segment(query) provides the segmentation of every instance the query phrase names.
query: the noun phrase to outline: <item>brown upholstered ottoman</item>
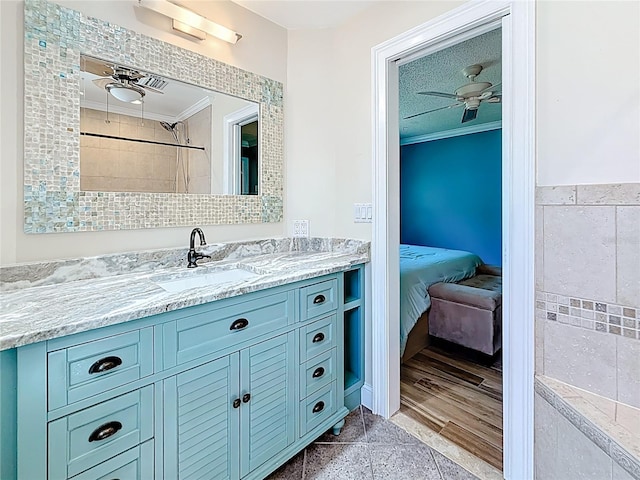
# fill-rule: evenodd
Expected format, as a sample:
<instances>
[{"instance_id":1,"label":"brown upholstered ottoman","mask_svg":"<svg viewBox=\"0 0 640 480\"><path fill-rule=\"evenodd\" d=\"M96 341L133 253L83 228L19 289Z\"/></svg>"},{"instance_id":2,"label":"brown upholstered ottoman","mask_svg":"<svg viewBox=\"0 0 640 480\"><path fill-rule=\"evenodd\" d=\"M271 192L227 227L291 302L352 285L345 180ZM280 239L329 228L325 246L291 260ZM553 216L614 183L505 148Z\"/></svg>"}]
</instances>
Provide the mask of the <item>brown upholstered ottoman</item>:
<instances>
[{"instance_id":1,"label":"brown upholstered ottoman","mask_svg":"<svg viewBox=\"0 0 640 480\"><path fill-rule=\"evenodd\" d=\"M429 334L483 353L489 355L493 355L501 348L502 304L502 280L500 267L483 265L478 268L475 276L457 283L439 283L432 285L428 290L431 297L431 308L429 312Z\"/></svg>"}]
</instances>

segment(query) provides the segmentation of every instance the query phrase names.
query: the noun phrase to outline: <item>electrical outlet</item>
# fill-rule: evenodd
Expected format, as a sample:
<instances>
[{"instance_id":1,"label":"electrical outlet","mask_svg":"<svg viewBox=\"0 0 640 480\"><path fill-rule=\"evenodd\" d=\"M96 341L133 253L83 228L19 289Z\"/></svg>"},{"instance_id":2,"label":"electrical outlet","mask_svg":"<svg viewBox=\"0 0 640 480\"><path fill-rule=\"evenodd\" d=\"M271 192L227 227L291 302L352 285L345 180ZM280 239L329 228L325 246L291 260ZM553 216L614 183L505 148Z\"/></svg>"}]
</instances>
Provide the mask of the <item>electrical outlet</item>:
<instances>
[{"instance_id":1,"label":"electrical outlet","mask_svg":"<svg viewBox=\"0 0 640 480\"><path fill-rule=\"evenodd\" d=\"M309 220L301 220L300 223L300 235L303 237L309 237Z\"/></svg>"},{"instance_id":2,"label":"electrical outlet","mask_svg":"<svg viewBox=\"0 0 640 480\"><path fill-rule=\"evenodd\" d=\"M293 237L309 237L309 220L295 220L294 222Z\"/></svg>"},{"instance_id":3,"label":"electrical outlet","mask_svg":"<svg viewBox=\"0 0 640 480\"><path fill-rule=\"evenodd\" d=\"M354 203L354 223L372 223L372 203Z\"/></svg>"}]
</instances>

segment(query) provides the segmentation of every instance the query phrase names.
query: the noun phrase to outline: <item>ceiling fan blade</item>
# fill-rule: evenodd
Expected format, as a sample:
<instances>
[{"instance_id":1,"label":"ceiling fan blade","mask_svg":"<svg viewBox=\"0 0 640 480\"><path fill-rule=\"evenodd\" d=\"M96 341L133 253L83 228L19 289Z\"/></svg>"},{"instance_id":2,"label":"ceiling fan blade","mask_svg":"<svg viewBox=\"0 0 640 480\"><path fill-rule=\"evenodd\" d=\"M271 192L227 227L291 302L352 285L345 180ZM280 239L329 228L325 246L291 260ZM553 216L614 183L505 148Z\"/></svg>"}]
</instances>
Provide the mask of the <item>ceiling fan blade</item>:
<instances>
[{"instance_id":1,"label":"ceiling fan blade","mask_svg":"<svg viewBox=\"0 0 640 480\"><path fill-rule=\"evenodd\" d=\"M408 117L404 117L405 120L426 114L446 109L458 107L463 105L465 104L460 103L458 104L454 104L427 111L409 116Z\"/></svg>"},{"instance_id":2,"label":"ceiling fan blade","mask_svg":"<svg viewBox=\"0 0 640 480\"><path fill-rule=\"evenodd\" d=\"M462 118L461 123L463 123L474 120L477 116L478 110L477 108L473 109L471 109L465 108Z\"/></svg>"},{"instance_id":3,"label":"ceiling fan blade","mask_svg":"<svg viewBox=\"0 0 640 480\"><path fill-rule=\"evenodd\" d=\"M91 73L98 76L113 75L113 67L107 64L103 61L89 57L83 56L81 58L81 70Z\"/></svg>"},{"instance_id":4,"label":"ceiling fan blade","mask_svg":"<svg viewBox=\"0 0 640 480\"><path fill-rule=\"evenodd\" d=\"M493 96L488 98L484 100L483 101L483 102L492 103L501 103L501 96L497 95L495 95Z\"/></svg>"},{"instance_id":5,"label":"ceiling fan blade","mask_svg":"<svg viewBox=\"0 0 640 480\"><path fill-rule=\"evenodd\" d=\"M459 99L457 98L459 97L454 94L445 93L441 92L426 91L424 92L417 92L418 94L423 95L437 96L446 98Z\"/></svg>"}]
</instances>

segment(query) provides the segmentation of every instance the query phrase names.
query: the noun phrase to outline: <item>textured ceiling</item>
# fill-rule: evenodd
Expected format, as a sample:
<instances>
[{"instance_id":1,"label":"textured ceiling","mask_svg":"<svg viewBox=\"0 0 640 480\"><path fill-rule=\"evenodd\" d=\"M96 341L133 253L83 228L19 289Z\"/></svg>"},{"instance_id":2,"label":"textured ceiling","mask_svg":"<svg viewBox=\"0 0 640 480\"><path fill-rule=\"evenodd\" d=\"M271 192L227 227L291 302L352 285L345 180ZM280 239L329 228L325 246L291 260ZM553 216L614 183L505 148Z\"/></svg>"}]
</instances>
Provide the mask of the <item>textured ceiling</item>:
<instances>
[{"instance_id":1,"label":"textured ceiling","mask_svg":"<svg viewBox=\"0 0 640 480\"><path fill-rule=\"evenodd\" d=\"M452 108L407 119L405 117L441 107L458 103L453 99L417 94L421 91L434 91L453 94L456 89L470 82L461 72L466 67L478 63L484 68L475 81L496 84L501 82L501 29L496 29L466 41L403 65L399 69L400 138L404 138L423 135L501 120L501 104L484 102L479 106L477 119L461 124L464 107Z\"/></svg>"}]
</instances>

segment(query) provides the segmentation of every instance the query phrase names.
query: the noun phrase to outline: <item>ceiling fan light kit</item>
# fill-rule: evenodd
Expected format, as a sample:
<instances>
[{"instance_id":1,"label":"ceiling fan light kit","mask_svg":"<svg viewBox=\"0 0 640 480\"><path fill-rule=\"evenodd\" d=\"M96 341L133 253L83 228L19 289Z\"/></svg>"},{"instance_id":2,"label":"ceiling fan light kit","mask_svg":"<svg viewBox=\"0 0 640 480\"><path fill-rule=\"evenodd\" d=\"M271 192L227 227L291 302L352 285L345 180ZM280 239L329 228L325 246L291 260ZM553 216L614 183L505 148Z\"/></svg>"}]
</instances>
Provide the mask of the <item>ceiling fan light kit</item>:
<instances>
[{"instance_id":1,"label":"ceiling fan light kit","mask_svg":"<svg viewBox=\"0 0 640 480\"><path fill-rule=\"evenodd\" d=\"M112 82L105 85L105 88L109 94L118 100L129 103L138 104L142 103L142 100L145 95L144 89L129 84L125 84L117 82Z\"/></svg>"},{"instance_id":2,"label":"ceiling fan light kit","mask_svg":"<svg viewBox=\"0 0 640 480\"><path fill-rule=\"evenodd\" d=\"M162 90L168 85L168 82L162 78L154 75L144 74L132 69L89 57L83 57L83 69L89 73L96 75L106 75L103 77L94 79L92 82L99 88L104 89L114 98L125 103L142 104L145 96L147 92L163 94Z\"/></svg>"},{"instance_id":3,"label":"ceiling fan light kit","mask_svg":"<svg viewBox=\"0 0 640 480\"><path fill-rule=\"evenodd\" d=\"M455 90L454 94L432 91L418 92L418 94L448 98L453 99L460 103L434 109L404 118L407 119L442 110L463 106L465 107L462 117L461 123L471 121L477 118L479 106L482 102L493 103L501 103L501 93L496 92L499 83L494 85L488 82L476 82L475 78L482 72L483 68L481 64L475 64L462 69L463 75L469 79L470 83L464 85Z\"/></svg>"}]
</instances>

